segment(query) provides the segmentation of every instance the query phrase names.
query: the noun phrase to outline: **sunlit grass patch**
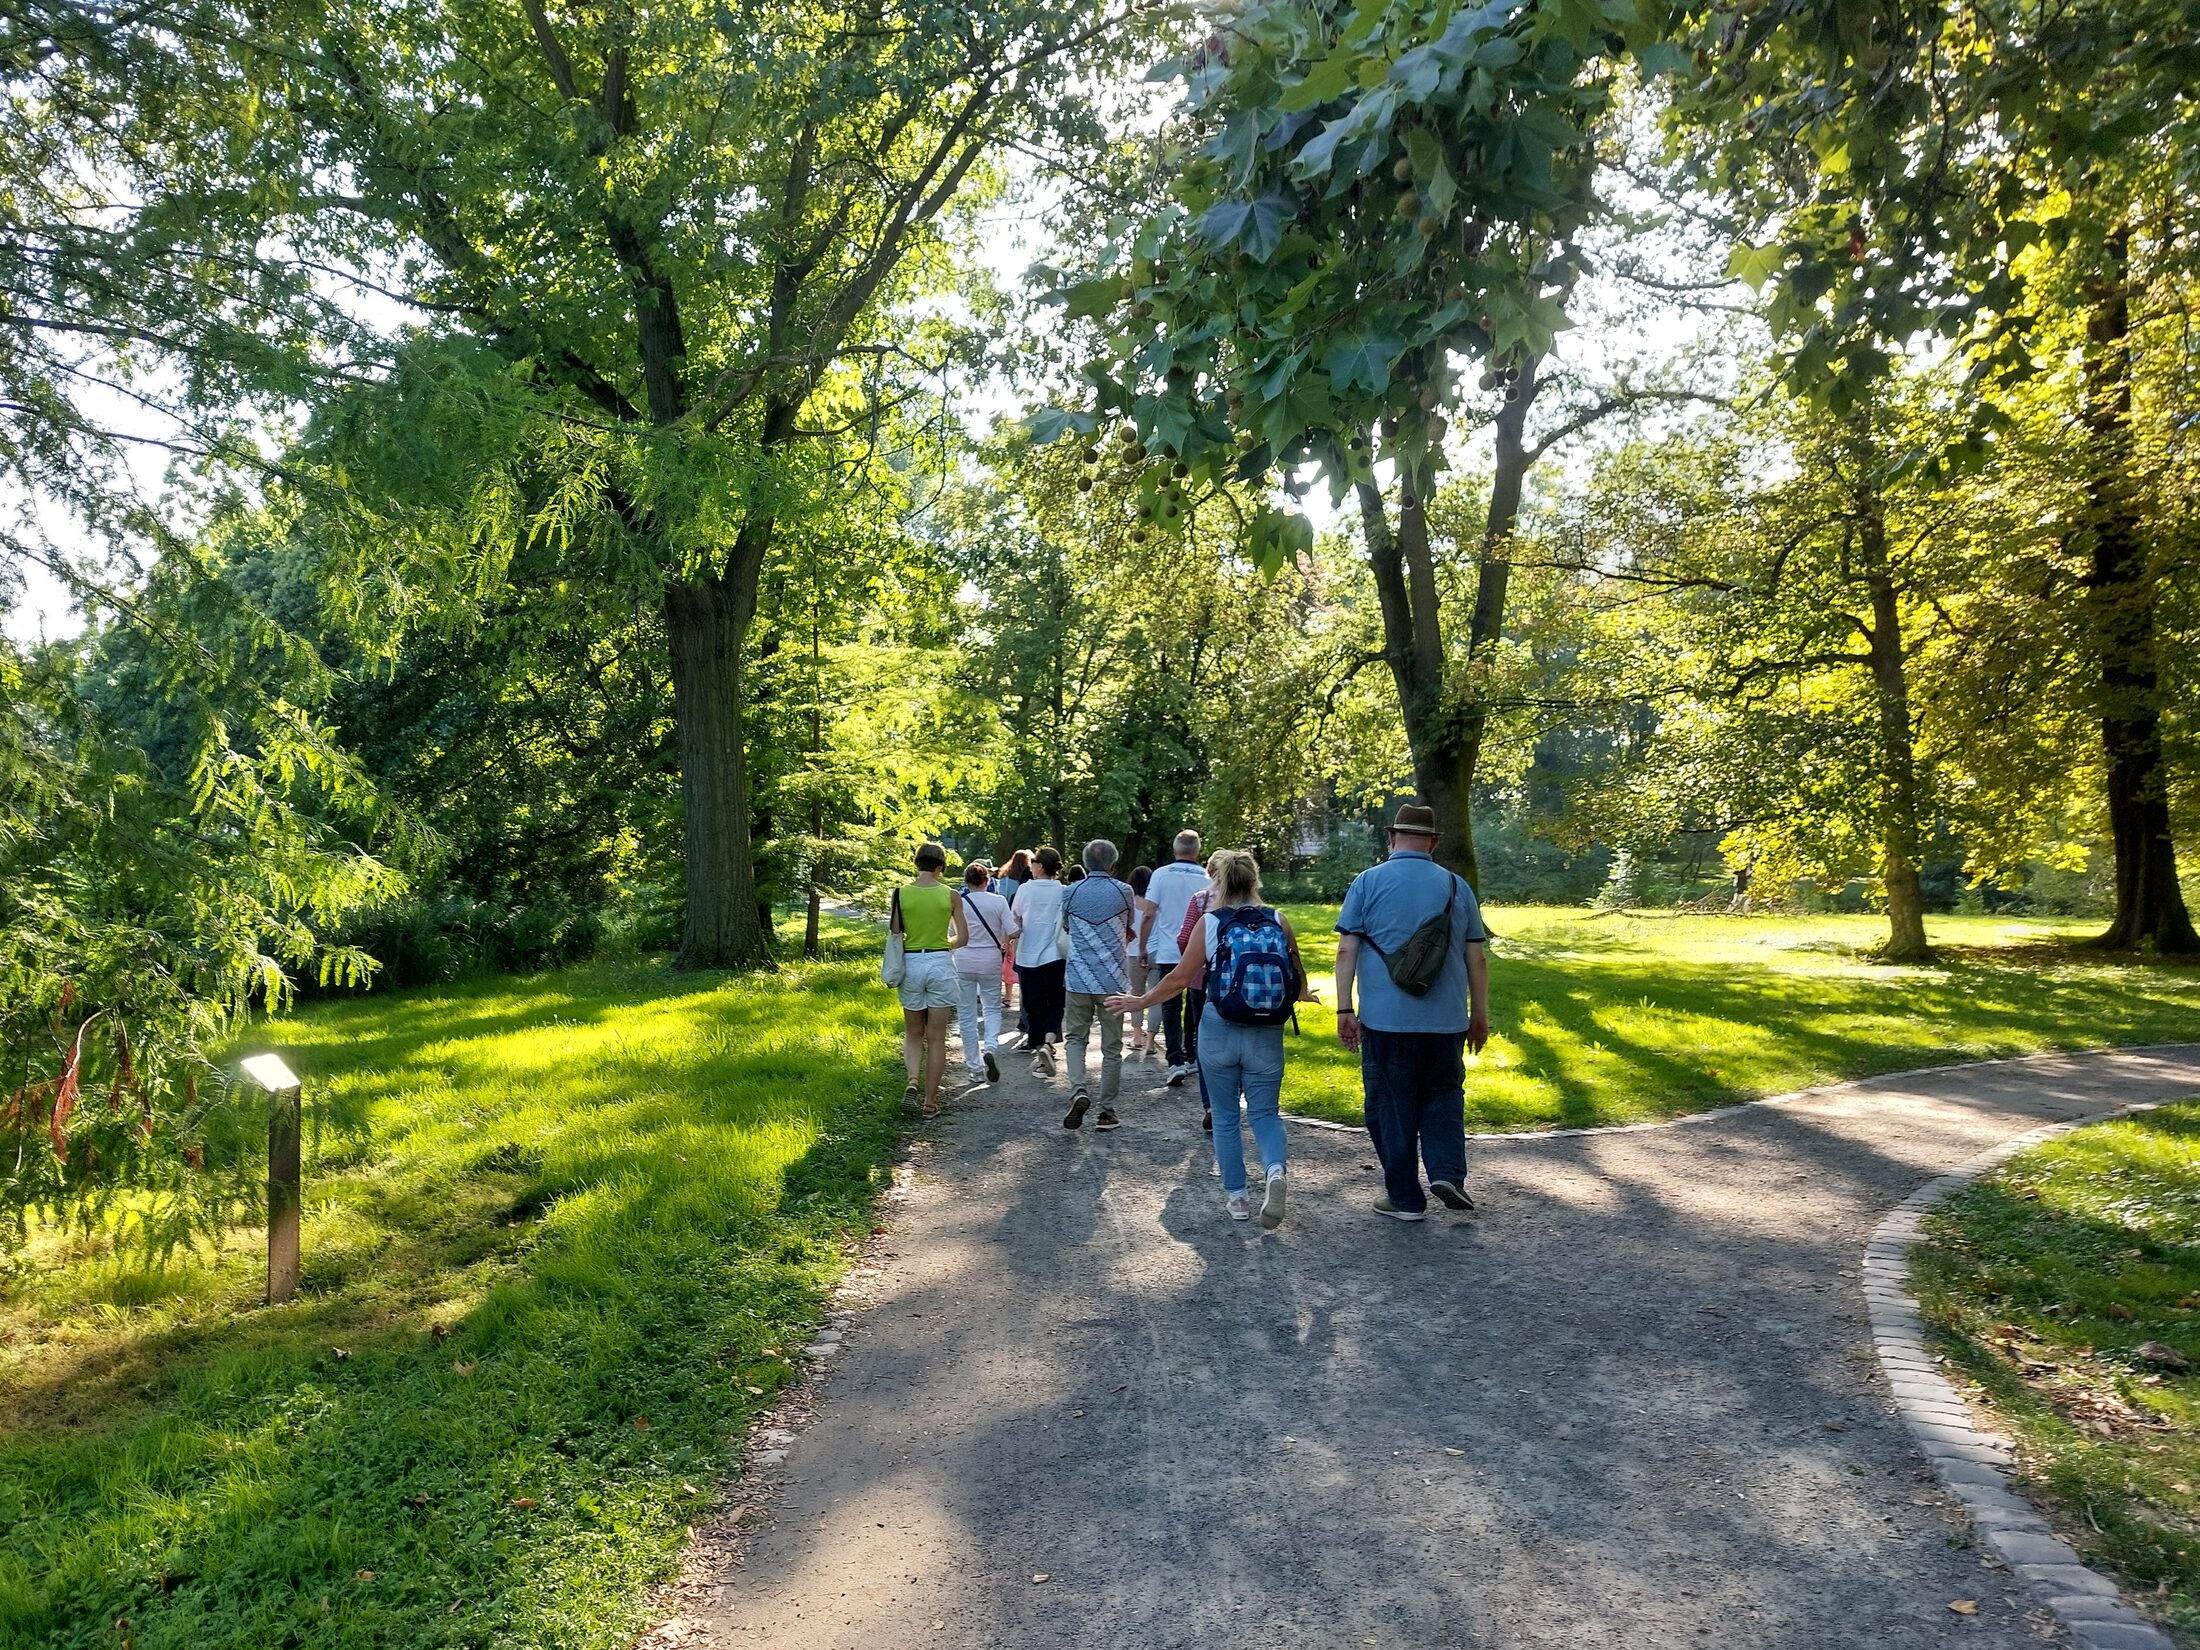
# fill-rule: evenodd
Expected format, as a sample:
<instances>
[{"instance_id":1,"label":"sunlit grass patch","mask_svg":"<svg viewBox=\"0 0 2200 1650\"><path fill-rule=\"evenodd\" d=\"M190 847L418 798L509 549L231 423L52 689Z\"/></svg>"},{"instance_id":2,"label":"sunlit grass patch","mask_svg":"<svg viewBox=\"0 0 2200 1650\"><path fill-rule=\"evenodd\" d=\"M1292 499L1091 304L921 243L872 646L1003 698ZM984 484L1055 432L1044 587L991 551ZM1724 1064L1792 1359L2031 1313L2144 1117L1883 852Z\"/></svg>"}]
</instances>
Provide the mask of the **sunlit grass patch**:
<instances>
[{"instance_id":1,"label":"sunlit grass patch","mask_svg":"<svg viewBox=\"0 0 2200 1650\"><path fill-rule=\"evenodd\" d=\"M1469 1126L1500 1129L1643 1122L1842 1078L1939 1063L2074 1047L2200 1038L2200 968L2098 961L2065 945L2089 925L1973 916L1935 919L1932 932L1952 953L1938 965L1890 967L1870 959L1885 925L1874 917L1761 918L1612 916L1549 908L1492 909L1493 1041L1468 1070ZM1334 906L1289 907L1324 1002L1299 1012L1304 1036L1288 1041L1285 1106L1302 1114L1351 1123L1361 1116L1359 1065L1334 1042Z\"/></svg>"},{"instance_id":2,"label":"sunlit grass patch","mask_svg":"<svg viewBox=\"0 0 2200 1650\"><path fill-rule=\"evenodd\" d=\"M728 1437L795 1372L784 1353L817 1311L868 1211L894 1137L894 1010L856 939L839 960L758 979L680 976L650 964L608 965L406 995L331 1002L267 1028L251 1041L281 1048L308 1082L304 1293L287 1307L264 1308L257 1233L147 1269L80 1239L54 1239L0 1308L0 1643L113 1645L118 1619L136 1646L616 1644L629 1641L646 1581L663 1573L726 1466Z\"/></svg>"},{"instance_id":3,"label":"sunlit grass patch","mask_svg":"<svg viewBox=\"0 0 2200 1650\"><path fill-rule=\"evenodd\" d=\"M1912 1256L1913 1279L1937 1344L2017 1444L2019 1474L2029 1492L2089 1560L2107 1566L2173 1627L2200 1638L2200 1099L2084 1129L2032 1149L1940 1207Z\"/></svg>"}]
</instances>

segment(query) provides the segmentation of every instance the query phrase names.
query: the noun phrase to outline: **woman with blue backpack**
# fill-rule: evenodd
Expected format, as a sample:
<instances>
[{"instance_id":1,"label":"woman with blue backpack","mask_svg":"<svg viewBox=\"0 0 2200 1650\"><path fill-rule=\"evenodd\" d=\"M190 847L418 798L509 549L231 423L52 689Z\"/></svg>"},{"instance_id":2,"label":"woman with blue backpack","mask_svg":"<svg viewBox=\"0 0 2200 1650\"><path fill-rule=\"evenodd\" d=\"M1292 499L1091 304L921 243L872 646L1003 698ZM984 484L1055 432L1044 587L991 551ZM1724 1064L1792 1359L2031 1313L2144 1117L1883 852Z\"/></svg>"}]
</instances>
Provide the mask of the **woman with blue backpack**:
<instances>
[{"instance_id":1,"label":"woman with blue backpack","mask_svg":"<svg viewBox=\"0 0 2200 1650\"><path fill-rule=\"evenodd\" d=\"M1199 1028L1199 1068L1213 1111L1213 1149L1232 1220L1251 1217L1239 1114L1240 1095L1267 1177L1259 1218L1271 1230L1284 1219L1287 1140L1279 1109L1284 1067L1283 1028L1305 993L1306 977L1294 932L1278 911L1261 903L1261 873L1255 857L1245 850L1222 850L1207 863L1214 897L1174 969L1140 995L1110 998L1108 1012L1137 1012L1191 988L1204 987L1205 1004Z\"/></svg>"}]
</instances>

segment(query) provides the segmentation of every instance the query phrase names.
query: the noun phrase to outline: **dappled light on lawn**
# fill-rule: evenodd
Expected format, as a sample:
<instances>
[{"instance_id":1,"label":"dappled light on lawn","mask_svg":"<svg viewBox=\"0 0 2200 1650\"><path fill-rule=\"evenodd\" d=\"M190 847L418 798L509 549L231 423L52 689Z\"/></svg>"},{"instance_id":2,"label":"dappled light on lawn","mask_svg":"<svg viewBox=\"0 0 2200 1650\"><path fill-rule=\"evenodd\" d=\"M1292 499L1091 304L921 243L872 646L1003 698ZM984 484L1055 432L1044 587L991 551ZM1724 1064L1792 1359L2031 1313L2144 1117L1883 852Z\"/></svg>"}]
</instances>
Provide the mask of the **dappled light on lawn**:
<instances>
[{"instance_id":1,"label":"dappled light on lawn","mask_svg":"<svg viewBox=\"0 0 2200 1650\"><path fill-rule=\"evenodd\" d=\"M1772 918L1593 916L1574 909L1492 908L1492 1043L1467 1069L1468 1127L1488 1130L1643 1122L1844 1078L1967 1059L2200 1036L2200 968L2119 966L2064 948L2084 924L1936 917L1950 955L1937 966L1885 966L1870 957L1883 925L1869 915ZM1328 1120L1357 1123L1362 1112L1359 1065L1334 1042L1334 906L1290 907L1324 1003L1300 1009L1305 1037L1290 1043L1285 1109Z\"/></svg>"},{"instance_id":2,"label":"dappled light on lawn","mask_svg":"<svg viewBox=\"0 0 2200 1650\"><path fill-rule=\"evenodd\" d=\"M729 1434L794 1373L783 1351L815 1312L868 1214L876 1173L894 1135L886 1078L890 1016L858 961L751 979L669 974L654 964L613 965L330 1005L265 1029L307 1080L304 1290L291 1306L251 1310L260 1268L251 1234L147 1272L82 1244L51 1246L1 1305L0 1642L41 1642L68 1622L130 1620L137 1647L368 1644L618 1642L638 1627L642 1585L663 1572L724 1471Z\"/></svg>"}]
</instances>

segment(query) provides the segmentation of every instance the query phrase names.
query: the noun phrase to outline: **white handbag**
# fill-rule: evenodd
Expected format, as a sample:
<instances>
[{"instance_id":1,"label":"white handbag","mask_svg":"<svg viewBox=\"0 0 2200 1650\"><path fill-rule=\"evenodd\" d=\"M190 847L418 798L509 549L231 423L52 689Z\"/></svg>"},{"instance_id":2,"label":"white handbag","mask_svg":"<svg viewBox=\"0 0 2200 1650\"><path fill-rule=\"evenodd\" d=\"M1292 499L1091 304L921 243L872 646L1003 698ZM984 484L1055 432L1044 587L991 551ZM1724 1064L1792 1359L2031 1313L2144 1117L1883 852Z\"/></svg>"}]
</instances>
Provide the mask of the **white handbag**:
<instances>
[{"instance_id":1,"label":"white handbag","mask_svg":"<svg viewBox=\"0 0 2200 1650\"><path fill-rule=\"evenodd\" d=\"M903 984L906 971L906 951L905 938L899 927L899 898L898 890L894 894L891 908L892 916L880 968L880 977L883 984L897 989Z\"/></svg>"}]
</instances>

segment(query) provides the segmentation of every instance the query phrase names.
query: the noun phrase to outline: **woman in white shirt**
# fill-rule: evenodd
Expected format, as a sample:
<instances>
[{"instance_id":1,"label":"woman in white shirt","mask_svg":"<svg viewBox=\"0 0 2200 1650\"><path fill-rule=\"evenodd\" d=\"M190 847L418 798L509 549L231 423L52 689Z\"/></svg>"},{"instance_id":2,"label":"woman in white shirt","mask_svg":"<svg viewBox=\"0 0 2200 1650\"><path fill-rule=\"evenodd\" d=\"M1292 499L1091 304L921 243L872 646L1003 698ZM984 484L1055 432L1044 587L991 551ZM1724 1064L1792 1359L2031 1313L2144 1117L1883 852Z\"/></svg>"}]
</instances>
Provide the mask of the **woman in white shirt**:
<instances>
[{"instance_id":1,"label":"woman in white shirt","mask_svg":"<svg viewBox=\"0 0 2200 1650\"><path fill-rule=\"evenodd\" d=\"M1027 1039L1022 1048L1034 1054L1034 1069L1040 1076L1053 1076L1055 1069L1054 1045L1060 1041L1064 1020L1066 959L1061 946L1065 889L1060 879L1061 855L1049 846L1032 854L1033 878L1020 889L1013 905L1019 928L1016 962L1025 1008Z\"/></svg>"},{"instance_id":2,"label":"woman in white shirt","mask_svg":"<svg viewBox=\"0 0 2200 1650\"><path fill-rule=\"evenodd\" d=\"M991 870L984 861L973 862L966 869L960 894L969 939L952 954L959 987L959 1017L962 1046L971 1085L1000 1081L998 1057L1003 997L1004 949L1018 932L1017 919L1006 897L987 891Z\"/></svg>"}]
</instances>

